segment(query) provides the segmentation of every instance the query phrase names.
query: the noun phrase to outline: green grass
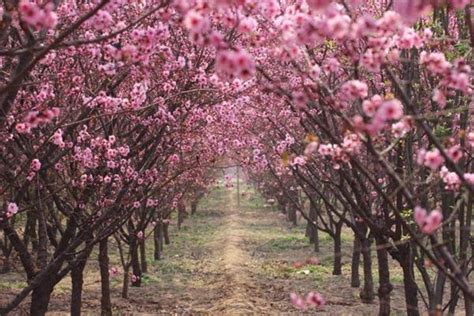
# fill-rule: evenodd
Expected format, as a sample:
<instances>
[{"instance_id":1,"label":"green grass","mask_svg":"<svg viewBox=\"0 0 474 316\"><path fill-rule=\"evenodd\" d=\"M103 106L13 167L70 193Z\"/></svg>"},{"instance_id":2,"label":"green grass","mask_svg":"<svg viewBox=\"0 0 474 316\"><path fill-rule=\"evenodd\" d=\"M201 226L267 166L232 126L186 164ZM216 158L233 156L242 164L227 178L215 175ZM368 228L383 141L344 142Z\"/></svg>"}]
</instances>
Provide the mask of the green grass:
<instances>
[{"instance_id":1,"label":"green grass","mask_svg":"<svg viewBox=\"0 0 474 316\"><path fill-rule=\"evenodd\" d=\"M284 236L274 239L273 239L269 242L269 246L272 251L283 251L291 249L299 249L308 248L309 246L307 238L303 236L298 236L290 235L288 236Z\"/></svg>"}]
</instances>

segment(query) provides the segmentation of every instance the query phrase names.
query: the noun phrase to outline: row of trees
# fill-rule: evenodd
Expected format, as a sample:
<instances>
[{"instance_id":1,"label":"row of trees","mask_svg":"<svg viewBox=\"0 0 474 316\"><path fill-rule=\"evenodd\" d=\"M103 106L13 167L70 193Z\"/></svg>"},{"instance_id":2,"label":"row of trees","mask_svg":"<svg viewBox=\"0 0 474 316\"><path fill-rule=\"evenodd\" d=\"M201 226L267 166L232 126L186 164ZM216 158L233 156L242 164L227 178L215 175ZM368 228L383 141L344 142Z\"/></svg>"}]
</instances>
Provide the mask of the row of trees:
<instances>
[{"instance_id":1,"label":"row of trees","mask_svg":"<svg viewBox=\"0 0 474 316\"><path fill-rule=\"evenodd\" d=\"M273 53L283 54L286 58L266 59L266 67L258 67L259 84L254 86L254 95L248 95L251 113L241 109L240 132L245 134L253 148L239 155L257 186L266 198L276 201L292 222L296 221L296 211L308 222L307 234L318 250L318 230L327 233L334 241L334 261L333 274L341 274L341 232L344 226L354 233L351 286L359 287L359 264L362 257L363 274L360 299L369 304L378 294L380 315L388 315L390 311L390 298L393 287L390 280L389 256L402 267L407 315L419 315L421 306L434 314L448 311L452 315L460 305L467 315L473 314L473 289L468 280L473 269L472 211L473 207L473 162L474 136L471 69L472 29L471 8L460 2L439 3L436 7L427 2L375 1L361 7L344 0L338 6L316 0L314 7L320 14L315 16L304 6L296 2L273 21L265 20L265 28L282 36L272 40ZM378 291L374 289L372 266L378 265ZM300 191L310 203L309 208L299 197ZM377 256L375 264L370 256L374 250Z\"/></svg>"},{"instance_id":2,"label":"row of trees","mask_svg":"<svg viewBox=\"0 0 474 316\"><path fill-rule=\"evenodd\" d=\"M160 259L164 241L169 243L168 226L172 211L179 212L178 224L183 223L185 203L191 203L194 210L205 189L213 180L212 164L223 154L217 139L211 139L212 131L209 108L236 95L227 84L218 82L212 72L213 57L209 48L193 45L181 25L182 15L176 5L167 0L149 1L145 4L133 1L3 1L0 14L0 68L0 198L1 202L0 223L3 272L13 269L24 273L27 284L10 302L0 308L0 315L13 310L26 298L31 295L30 314L45 315L54 286L68 275L72 278L71 315L80 315L84 269L89 261L98 260L102 287L102 314L111 316L110 275L118 271L109 264L109 245L120 253L124 281L122 295L127 298L129 284L140 287L142 274L146 268L145 237L154 238L155 244L154 259ZM98 259L91 254L98 248Z\"/></svg>"}]
</instances>

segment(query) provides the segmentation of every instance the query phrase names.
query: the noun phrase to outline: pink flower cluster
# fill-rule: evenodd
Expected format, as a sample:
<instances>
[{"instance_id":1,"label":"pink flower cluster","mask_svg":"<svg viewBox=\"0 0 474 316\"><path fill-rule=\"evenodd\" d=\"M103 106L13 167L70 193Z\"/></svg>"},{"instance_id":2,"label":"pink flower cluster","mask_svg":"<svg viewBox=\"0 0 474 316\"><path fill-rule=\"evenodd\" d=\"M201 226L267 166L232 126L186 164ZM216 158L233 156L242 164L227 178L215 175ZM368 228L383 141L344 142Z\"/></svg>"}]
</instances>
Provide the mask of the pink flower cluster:
<instances>
[{"instance_id":1,"label":"pink flower cluster","mask_svg":"<svg viewBox=\"0 0 474 316\"><path fill-rule=\"evenodd\" d=\"M93 27L97 30L101 31L105 30L110 27L114 24L114 21L112 16L108 11L104 10L100 10L91 18L90 22Z\"/></svg>"},{"instance_id":2,"label":"pink flower cluster","mask_svg":"<svg viewBox=\"0 0 474 316\"><path fill-rule=\"evenodd\" d=\"M42 165L40 161L37 159L33 159L30 164L29 171L27 178L28 181L30 181L35 177L36 173L40 170Z\"/></svg>"},{"instance_id":3,"label":"pink flower cluster","mask_svg":"<svg viewBox=\"0 0 474 316\"><path fill-rule=\"evenodd\" d=\"M437 170L443 165L445 161L443 156L442 156L440 151L436 148L433 149L429 151L422 149L421 148L418 152L417 160L418 164L423 165L433 170Z\"/></svg>"},{"instance_id":4,"label":"pink flower cluster","mask_svg":"<svg viewBox=\"0 0 474 316\"><path fill-rule=\"evenodd\" d=\"M319 308L323 307L325 305L325 301L321 294L317 292L309 292L306 296L306 298L304 298L299 295L295 293L291 293L290 296L291 301L293 305L297 308L301 310L307 310L309 306L310 307Z\"/></svg>"},{"instance_id":5,"label":"pink flower cluster","mask_svg":"<svg viewBox=\"0 0 474 316\"><path fill-rule=\"evenodd\" d=\"M450 172L445 166L443 166L440 171L440 175L445 185L445 189L449 191L458 191L461 185L461 180L459 176L454 172ZM465 180L471 183L472 185L472 178L473 174L465 173L464 176Z\"/></svg>"},{"instance_id":6,"label":"pink flower cluster","mask_svg":"<svg viewBox=\"0 0 474 316\"><path fill-rule=\"evenodd\" d=\"M20 134L30 133L32 128L36 128L40 125L49 123L55 118L59 116L60 112L59 108L54 107L54 108L41 111L32 111L27 114L22 123L18 123L15 127L16 131Z\"/></svg>"},{"instance_id":7,"label":"pink flower cluster","mask_svg":"<svg viewBox=\"0 0 474 316\"><path fill-rule=\"evenodd\" d=\"M340 169L340 163L348 163L350 160L350 156L359 153L362 145L362 142L357 134L348 134L344 139L341 145L335 144L320 144L318 151L320 155L330 157L333 163L333 167L336 169Z\"/></svg>"},{"instance_id":8,"label":"pink flower cluster","mask_svg":"<svg viewBox=\"0 0 474 316\"><path fill-rule=\"evenodd\" d=\"M438 229L442 222L443 218L442 213L438 210L433 210L428 214L425 208L417 206L414 210L414 219L416 223L424 234L432 234Z\"/></svg>"},{"instance_id":9,"label":"pink flower cluster","mask_svg":"<svg viewBox=\"0 0 474 316\"><path fill-rule=\"evenodd\" d=\"M450 63L446 58L444 54L439 52L433 52L429 53L423 50L420 55L420 64L425 66L433 74L441 76L440 86L461 91L465 93L472 93L469 77L471 72L471 68L464 60L460 59L455 60L454 63ZM441 104L445 103L443 94L440 94L442 90L438 90L434 96L437 102ZM443 93L445 96L446 92Z\"/></svg>"},{"instance_id":10,"label":"pink flower cluster","mask_svg":"<svg viewBox=\"0 0 474 316\"><path fill-rule=\"evenodd\" d=\"M53 135L51 139L51 142L56 145L60 147L61 148L65 148L66 145L63 139L63 131L60 129L58 129Z\"/></svg>"},{"instance_id":11,"label":"pink flower cluster","mask_svg":"<svg viewBox=\"0 0 474 316\"><path fill-rule=\"evenodd\" d=\"M255 71L255 64L252 58L246 51L242 50L223 50L218 53L216 65L218 70L232 78L240 78L246 80L250 79L254 75Z\"/></svg>"},{"instance_id":12,"label":"pink flower cluster","mask_svg":"<svg viewBox=\"0 0 474 316\"><path fill-rule=\"evenodd\" d=\"M383 129L389 121L400 120L403 116L403 105L399 100L395 99L381 101L380 96L376 95L370 100L365 100L363 104L363 108L368 117L373 116L373 119L371 123L367 125L367 130L371 135L375 135ZM410 127L407 120L404 126L398 126L398 128L402 128L406 133L406 129Z\"/></svg>"},{"instance_id":13,"label":"pink flower cluster","mask_svg":"<svg viewBox=\"0 0 474 316\"><path fill-rule=\"evenodd\" d=\"M47 3L43 8L39 7L36 3L31 2L28 0L21 0L18 6L18 10L23 21L37 30L45 28L46 29L51 29L55 27L57 23L58 19L57 14L53 11L54 7L54 3L52 2Z\"/></svg>"},{"instance_id":14,"label":"pink flower cluster","mask_svg":"<svg viewBox=\"0 0 474 316\"><path fill-rule=\"evenodd\" d=\"M110 277L113 277L111 278L118 276L119 272L119 269L117 267L113 266L109 268L109 273Z\"/></svg>"},{"instance_id":15,"label":"pink flower cluster","mask_svg":"<svg viewBox=\"0 0 474 316\"><path fill-rule=\"evenodd\" d=\"M368 89L367 84L361 81L357 80L352 80L345 82L341 87L341 92L345 98L346 97L349 100L354 100L358 98L362 99L367 97L368 95Z\"/></svg>"},{"instance_id":16,"label":"pink flower cluster","mask_svg":"<svg viewBox=\"0 0 474 316\"><path fill-rule=\"evenodd\" d=\"M14 217L13 216L17 213L19 209L16 203L12 202L9 202L7 205L7 209L5 213L5 217L8 218Z\"/></svg>"},{"instance_id":17,"label":"pink flower cluster","mask_svg":"<svg viewBox=\"0 0 474 316\"><path fill-rule=\"evenodd\" d=\"M307 3L310 8L318 10L324 9L328 6L334 1L330 0L306 0Z\"/></svg>"},{"instance_id":18,"label":"pink flower cluster","mask_svg":"<svg viewBox=\"0 0 474 316\"><path fill-rule=\"evenodd\" d=\"M136 275L133 275L132 273L131 278L131 282L134 283L138 281L139 279L140 281L140 276Z\"/></svg>"}]
</instances>

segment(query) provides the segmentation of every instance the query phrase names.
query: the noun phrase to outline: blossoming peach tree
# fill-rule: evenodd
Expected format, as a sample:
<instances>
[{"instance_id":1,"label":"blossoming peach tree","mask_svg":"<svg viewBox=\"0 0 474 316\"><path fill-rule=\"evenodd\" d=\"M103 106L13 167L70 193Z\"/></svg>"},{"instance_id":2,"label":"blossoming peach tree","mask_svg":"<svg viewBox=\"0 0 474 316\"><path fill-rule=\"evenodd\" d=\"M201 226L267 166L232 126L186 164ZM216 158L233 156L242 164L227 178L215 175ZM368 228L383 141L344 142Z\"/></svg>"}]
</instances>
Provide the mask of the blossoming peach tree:
<instances>
[{"instance_id":1,"label":"blossoming peach tree","mask_svg":"<svg viewBox=\"0 0 474 316\"><path fill-rule=\"evenodd\" d=\"M6 270L13 251L17 253L28 284L0 310L2 314L13 310L31 293L31 314L44 315L54 286L67 275L72 277L71 314L80 315L83 271L94 248L98 244L102 286L102 314L111 315L109 279L118 269L109 266L107 244L113 239L120 249L124 274L124 297L129 283L139 287L143 263L143 240L153 235L158 259L171 210L183 208L183 204L212 182L212 164L227 155L240 163L265 197L276 200L294 223L297 210L308 223L308 234L316 248L318 230L328 233L334 241L334 274L340 274L341 232L343 225L353 231L352 286L359 286L359 262L362 255L364 280L360 298L371 303L375 295L371 260L372 242L376 244L380 314L389 315L391 290L389 254L403 270L407 314L419 315L420 300L431 313L448 309L453 314L461 298L466 312L472 314L474 293L468 279L473 268L471 227L474 184L473 154L474 138L471 67L474 30L470 0L331 1L327 0L154 0L150 1L104 0L89 1L5 0L0 8L0 228L4 237L1 247ZM297 308L322 307L326 298L313 291L304 298L294 293L290 298ZM446 284L450 284L449 300L445 300ZM311 206L308 212L299 190ZM415 281L415 268L424 283Z\"/></svg>"}]
</instances>

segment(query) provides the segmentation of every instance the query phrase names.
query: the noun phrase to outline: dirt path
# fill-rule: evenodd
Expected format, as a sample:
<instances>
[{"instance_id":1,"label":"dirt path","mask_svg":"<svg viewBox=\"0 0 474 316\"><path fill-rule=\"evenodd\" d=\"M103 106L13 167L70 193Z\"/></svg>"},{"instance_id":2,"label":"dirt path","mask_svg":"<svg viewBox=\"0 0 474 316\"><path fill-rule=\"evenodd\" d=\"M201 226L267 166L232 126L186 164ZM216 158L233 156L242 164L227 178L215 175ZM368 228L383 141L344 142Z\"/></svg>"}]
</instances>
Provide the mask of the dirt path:
<instances>
[{"instance_id":1,"label":"dirt path","mask_svg":"<svg viewBox=\"0 0 474 316\"><path fill-rule=\"evenodd\" d=\"M253 313L258 311L263 313L262 302L262 298L255 282L251 268L254 263L250 253L243 247L245 240L250 234L240 211L236 204L235 193L230 191L227 197L229 201L227 208L224 212L225 216L224 224L219 228L219 232L216 236L215 244L220 244L220 247L215 247L217 253L222 252L222 262L218 263L218 268L222 269L226 283L225 285L230 289L229 295L216 302L215 307L209 311L232 315Z\"/></svg>"}]
</instances>

